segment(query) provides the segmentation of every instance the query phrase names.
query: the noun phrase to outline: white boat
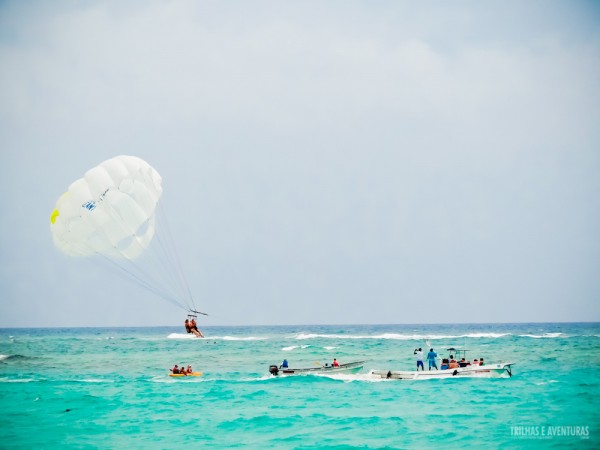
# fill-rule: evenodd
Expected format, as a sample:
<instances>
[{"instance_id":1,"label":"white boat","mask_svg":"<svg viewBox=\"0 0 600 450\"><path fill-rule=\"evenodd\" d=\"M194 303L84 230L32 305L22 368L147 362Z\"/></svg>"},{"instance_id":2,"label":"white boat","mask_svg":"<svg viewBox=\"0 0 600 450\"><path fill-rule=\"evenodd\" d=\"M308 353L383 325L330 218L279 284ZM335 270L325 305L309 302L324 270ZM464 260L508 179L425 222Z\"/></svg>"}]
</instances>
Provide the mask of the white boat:
<instances>
[{"instance_id":1,"label":"white boat","mask_svg":"<svg viewBox=\"0 0 600 450\"><path fill-rule=\"evenodd\" d=\"M515 363L505 362L481 365L467 365L462 367L448 368L443 368L439 370L434 369L421 371L383 370L375 370L371 371L371 375L387 379L414 380L457 378L508 378L512 376L512 366ZM450 354L457 355L457 359L461 356L466 360L466 350L462 350L454 347L447 349Z\"/></svg>"},{"instance_id":2,"label":"white boat","mask_svg":"<svg viewBox=\"0 0 600 450\"><path fill-rule=\"evenodd\" d=\"M307 368L301 368L297 369L284 367L279 367L276 365L271 365L269 368L269 372L273 375L298 375L321 374L348 373L354 373L358 372L363 368L365 361L357 361L355 362L345 363L338 366L329 365Z\"/></svg>"}]
</instances>

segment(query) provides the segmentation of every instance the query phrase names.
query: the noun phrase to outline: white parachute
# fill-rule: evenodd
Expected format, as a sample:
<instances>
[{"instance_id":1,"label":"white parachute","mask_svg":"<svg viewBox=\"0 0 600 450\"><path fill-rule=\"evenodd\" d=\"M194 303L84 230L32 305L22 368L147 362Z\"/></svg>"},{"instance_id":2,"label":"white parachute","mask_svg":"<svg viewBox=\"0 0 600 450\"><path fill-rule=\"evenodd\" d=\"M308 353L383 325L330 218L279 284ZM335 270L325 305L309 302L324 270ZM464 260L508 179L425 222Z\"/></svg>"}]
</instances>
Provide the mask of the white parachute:
<instances>
[{"instance_id":1,"label":"white parachute","mask_svg":"<svg viewBox=\"0 0 600 450\"><path fill-rule=\"evenodd\" d=\"M163 298L191 312L197 312L172 241L160 203L162 191L162 179L158 172L142 159L132 156L117 156L102 163L86 172L84 176L71 184L68 189L58 200L50 218L50 226L55 246L70 257L98 257L109 265L117 268L129 278Z\"/></svg>"}]
</instances>

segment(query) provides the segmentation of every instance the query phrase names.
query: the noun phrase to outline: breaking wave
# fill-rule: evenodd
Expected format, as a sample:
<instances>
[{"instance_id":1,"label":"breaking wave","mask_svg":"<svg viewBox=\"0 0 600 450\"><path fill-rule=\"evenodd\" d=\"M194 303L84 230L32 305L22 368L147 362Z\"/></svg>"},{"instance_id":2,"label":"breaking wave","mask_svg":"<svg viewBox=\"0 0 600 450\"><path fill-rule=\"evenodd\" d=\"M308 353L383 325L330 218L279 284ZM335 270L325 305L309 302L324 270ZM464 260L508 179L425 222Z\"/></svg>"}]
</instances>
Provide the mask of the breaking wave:
<instances>
[{"instance_id":1,"label":"breaking wave","mask_svg":"<svg viewBox=\"0 0 600 450\"><path fill-rule=\"evenodd\" d=\"M411 334L387 333L372 335L351 335L304 333L301 333L296 336L296 340L318 339L316 338L327 339L376 339L399 340L436 340L447 339L470 338L500 338L512 335L509 333L471 333L459 335L433 335Z\"/></svg>"},{"instance_id":2,"label":"breaking wave","mask_svg":"<svg viewBox=\"0 0 600 450\"><path fill-rule=\"evenodd\" d=\"M566 335L563 333L557 332L555 333L545 333L541 335L536 335L530 334L518 335L521 337L527 337L536 339L549 338L563 338L570 337Z\"/></svg>"},{"instance_id":3,"label":"breaking wave","mask_svg":"<svg viewBox=\"0 0 600 450\"><path fill-rule=\"evenodd\" d=\"M310 345L295 345L291 346L282 348L282 351L291 351L299 348L301 349L305 349L310 347Z\"/></svg>"}]
</instances>

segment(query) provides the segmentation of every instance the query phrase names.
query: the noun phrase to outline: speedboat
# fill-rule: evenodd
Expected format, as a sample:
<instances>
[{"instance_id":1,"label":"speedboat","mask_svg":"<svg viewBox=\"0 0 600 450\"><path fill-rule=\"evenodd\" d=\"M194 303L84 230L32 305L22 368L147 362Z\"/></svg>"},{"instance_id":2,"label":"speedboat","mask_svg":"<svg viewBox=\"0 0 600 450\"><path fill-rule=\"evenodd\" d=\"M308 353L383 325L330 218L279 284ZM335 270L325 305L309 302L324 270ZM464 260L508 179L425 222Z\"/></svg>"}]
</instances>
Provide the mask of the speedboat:
<instances>
[{"instance_id":1,"label":"speedboat","mask_svg":"<svg viewBox=\"0 0 600 450\"><path fill-rule=\"evenodd\" d=\"M298 375L321 374L350 373L358 373L363 367L366 361L358 361L354 362L346 363L335 366L327 364L315 367L305 368L297 368L279 367L276 365L269 366L269 371L273 376L282 375Z\"/></svg>"},{"instance_id":2,"label":"speedboat","mask_svg":"<svg viewBox=\"0 0 600 450\"><path fill-rule=\"evenodd\" d=\"M459 378L508 378L512 376L512 366L515 363L505 362L491 364L485 363L485 365L471 365L467 363L461 363L462 367L446 368L439 370L418 371L386 370L375 370L371 371L371 375L387 379L413 380L434 379ZM455 355L457 359L466 361L466 350L451 347L447 349L450 355ZM443 364L448 360L445 358ZM451 356L447 359L453 359Z\"/></svg>"}]
</instances>

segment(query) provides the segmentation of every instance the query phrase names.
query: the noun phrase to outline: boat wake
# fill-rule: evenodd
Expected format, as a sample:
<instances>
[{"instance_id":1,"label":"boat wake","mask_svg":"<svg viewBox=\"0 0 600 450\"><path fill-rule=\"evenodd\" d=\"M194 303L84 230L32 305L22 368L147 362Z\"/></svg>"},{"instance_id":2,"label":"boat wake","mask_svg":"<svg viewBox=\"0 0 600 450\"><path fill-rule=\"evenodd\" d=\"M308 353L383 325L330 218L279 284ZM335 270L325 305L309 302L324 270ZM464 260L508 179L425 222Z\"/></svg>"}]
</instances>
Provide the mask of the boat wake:
<instances>
[{"instance_id":1,"label":"boat wake","mask_svg":"<svg viewBox=\"0 0 600 450\"><path fill-rule=\"evenodd\" d=\"M157 383L163 383L170 384L183 382L188 383L201 383L207 381L204 377L198 376L182 377L156 376L151 379L152 382Z\"/></svg>"},{"instance_id":2,"label":"boat wake","mask_svg":"<svg viewBox=\"0 0 600 450\"><path fill-rule=\"evenodd\" d=\"M208 336L203 338L197 337L193 334L181 333L172 333L167 336L167 339L177 339L190 340L213 341L217 340L230 341L256 341L265 340L268 339L264 337L250 336L231 336L227 335L223 336Z\"/></svg>"},{"instance_id":3,"label":"boat wake","mask_svg":"<svg viewBox=\"0 0 600 450\"><path fill-rule=\"evenodd\" d=\"M347 383L354 382L378 382L387 381L379 377L377 377L369 373L347 374L341 373L335 374L314 374L313 376L321 378L328 378L334 380L342 381Z\"/></svg>"},{"instance_id":4,"label":"boat wake","mask_svg":"<svg viewBox=\"0 0 600 450\"><path fill-rule=\"evenodd\" d=\"M199 338L192 334L174 333L172 333L167 336L168 339L188 339L193 340L197 339L201 339L203 338Z\"/></svg>"}]
</instances>

